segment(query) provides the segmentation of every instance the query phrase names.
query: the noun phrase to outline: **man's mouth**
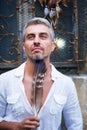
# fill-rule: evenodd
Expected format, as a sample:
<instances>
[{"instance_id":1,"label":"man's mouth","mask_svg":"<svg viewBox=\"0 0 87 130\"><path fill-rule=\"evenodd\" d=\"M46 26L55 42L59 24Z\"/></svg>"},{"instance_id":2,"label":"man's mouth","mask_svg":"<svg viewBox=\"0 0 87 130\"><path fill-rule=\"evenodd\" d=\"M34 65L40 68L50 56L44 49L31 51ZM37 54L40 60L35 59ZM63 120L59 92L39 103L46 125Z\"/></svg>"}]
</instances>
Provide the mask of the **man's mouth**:
<instances>
[{"instance_id":1,"label":"man's mouth","mask_svg":"<svg viewBox=\"0 0 87 130\"><path fill-rule=\"evenodd\" d=\"M33 54L34 53L37 53L42 52L43 49L40 47L36 47L32 49Z\"/></svg>"}]
</instances>

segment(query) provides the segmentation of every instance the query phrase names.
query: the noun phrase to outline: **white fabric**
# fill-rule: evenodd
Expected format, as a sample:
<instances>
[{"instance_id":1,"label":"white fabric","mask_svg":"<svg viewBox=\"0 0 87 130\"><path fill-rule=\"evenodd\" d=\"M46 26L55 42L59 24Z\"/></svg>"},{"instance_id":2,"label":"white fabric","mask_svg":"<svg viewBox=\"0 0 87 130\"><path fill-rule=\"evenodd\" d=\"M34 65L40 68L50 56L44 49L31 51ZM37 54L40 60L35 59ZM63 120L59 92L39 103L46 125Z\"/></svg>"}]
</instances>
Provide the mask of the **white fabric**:
<instances>
[{"instance_id":1,"label":"white fabric","mask_svg":"<svg viewBox=\"0 0 87 130\"><path fill-rule=\"evenodd\" d=\"M82 124L83 124L81 111L80 109L78 100L75 86L71 78L68 77L57 71L53 65L51 65L52 67L52 78L54 81L54 82L50 91L50 92L47 97L46 100L39 113L38 116L40 119L40 128L39 126L38 130L60 130L62 114L62 110L63 111L64 119L66 123L67 129L68 130L82 130ZM6 121L10 121L14 122L15 121L19 122L23 120L27 117L35 115L34 114L34 112L26 97L23 84L22 83L23 76L24 72L25 63L22 64L22 65L17 68L0 75L0 121L4 120Z\"/></svg>"}]
</instances>

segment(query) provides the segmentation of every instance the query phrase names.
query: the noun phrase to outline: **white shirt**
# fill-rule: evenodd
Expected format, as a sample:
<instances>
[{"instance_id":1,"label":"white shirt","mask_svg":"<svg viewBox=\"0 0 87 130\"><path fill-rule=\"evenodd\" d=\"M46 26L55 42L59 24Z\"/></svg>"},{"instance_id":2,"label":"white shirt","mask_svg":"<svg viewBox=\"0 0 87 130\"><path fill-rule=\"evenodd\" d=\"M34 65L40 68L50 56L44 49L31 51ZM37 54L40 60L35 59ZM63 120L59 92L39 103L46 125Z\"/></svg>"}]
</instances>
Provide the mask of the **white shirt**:
<instances>
[{"instance_id":1,"label":"white shirt","mask_svg":"<svg viewBox=\"0 0 87 130\"><path fill-rule=\"evenodd\" d=\"M52 80L54 80L54 82L50 91L43 106L42 107L38 115L38 116L40 119L40 127L38 127L38 130L61 130L61 126L62 112L63 110L64 119L66 124L67 130L82 130L83 128L82 124L83 124L81 111L80 108L77 95L76 89L72 79L57 71L53 65L52 66ZM34 115L34 112L32 108L27 99L22 81L24 73L25 62L22 65L17 68L7 72L0 75L0 121L4 120L6 121L19 122L23 121L26 117L29 117Z\"/></svg>"}]
</instances>

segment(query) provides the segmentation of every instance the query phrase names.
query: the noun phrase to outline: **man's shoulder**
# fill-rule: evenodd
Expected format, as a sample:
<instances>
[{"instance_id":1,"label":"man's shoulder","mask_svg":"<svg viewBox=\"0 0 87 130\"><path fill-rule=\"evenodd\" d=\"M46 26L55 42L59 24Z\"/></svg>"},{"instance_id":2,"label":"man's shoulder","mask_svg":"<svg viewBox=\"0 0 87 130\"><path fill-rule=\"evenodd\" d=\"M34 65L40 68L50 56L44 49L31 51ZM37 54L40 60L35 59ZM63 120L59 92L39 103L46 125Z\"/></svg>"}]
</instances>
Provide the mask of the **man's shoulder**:
<instances>
[{"instance_id":1,"label":"man's shoulder","mask_svg":"<svg viewBox=\"0 0 87 130\"><path fill-rule=\"evenodd\" d=\"M9 70L10 71L3 72L5 73L0 74L0 77L4 77L2 78L10 76L9 78L11 78L12 75L17 74L18 71L21 70L22 67L24 63L14 68Z\"/></svg>"},{"instance_id":2,"label":"man's shoulder","mask_svg":"<svg viewBox=\"0 0 87 130\"><path fill-rule=\"evenodd\" d=\"M63 81L67 81L70 82L68 81L72 82L72 77L68 75L64 74L57 69L53 64L52 66L52 70L53 76Z\"/></svg>"}]
</instances>

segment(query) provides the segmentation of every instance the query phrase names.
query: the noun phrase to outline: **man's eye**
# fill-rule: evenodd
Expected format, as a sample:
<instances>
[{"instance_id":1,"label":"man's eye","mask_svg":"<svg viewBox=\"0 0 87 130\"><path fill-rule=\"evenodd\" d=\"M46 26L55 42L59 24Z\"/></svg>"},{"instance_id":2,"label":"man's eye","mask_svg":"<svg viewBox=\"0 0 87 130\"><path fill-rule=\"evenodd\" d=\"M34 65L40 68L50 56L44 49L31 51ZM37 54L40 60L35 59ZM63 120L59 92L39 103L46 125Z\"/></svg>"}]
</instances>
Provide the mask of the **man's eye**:
<instances>
[{"instance_id":1,"label":"man's eye","mask_svg":"<svg viewBox=\"0 0 87 130\"><path fill-rule=\"evenodd\" d=\"M28 34L27 39L32 40L34 37L34 35L29 35Z\"/></svg>"},{"instance_id":2,"label":"man's eye","mask_svg":"<svg viewBox=\"0 0 87 130\"><path fill-rule=\"evenodd\" d=\"M46 39L48 37L45 35L41 35L40 38L42 39Z\"/></svg>"}]
</instances>

